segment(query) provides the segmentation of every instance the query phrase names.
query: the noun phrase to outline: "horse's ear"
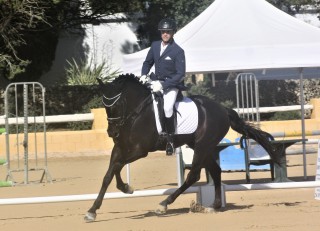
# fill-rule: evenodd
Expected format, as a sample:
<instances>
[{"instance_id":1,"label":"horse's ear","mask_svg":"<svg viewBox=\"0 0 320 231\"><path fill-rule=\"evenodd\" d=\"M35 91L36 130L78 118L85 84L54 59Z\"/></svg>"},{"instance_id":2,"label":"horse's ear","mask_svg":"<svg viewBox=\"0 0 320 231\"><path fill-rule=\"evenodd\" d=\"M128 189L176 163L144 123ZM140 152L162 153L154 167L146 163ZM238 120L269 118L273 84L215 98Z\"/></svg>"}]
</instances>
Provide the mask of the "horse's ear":
<instances>
[{"instance_id":1,"label":"horse's ear","mask_svg":"<svg viewBox=\"0 0 320 231\"><path fill-rule=\"evenodd\" d=\"M101 88L102 86L103 88L104 84L101 78L96 78Z\"/></svg>"}]
</instances>

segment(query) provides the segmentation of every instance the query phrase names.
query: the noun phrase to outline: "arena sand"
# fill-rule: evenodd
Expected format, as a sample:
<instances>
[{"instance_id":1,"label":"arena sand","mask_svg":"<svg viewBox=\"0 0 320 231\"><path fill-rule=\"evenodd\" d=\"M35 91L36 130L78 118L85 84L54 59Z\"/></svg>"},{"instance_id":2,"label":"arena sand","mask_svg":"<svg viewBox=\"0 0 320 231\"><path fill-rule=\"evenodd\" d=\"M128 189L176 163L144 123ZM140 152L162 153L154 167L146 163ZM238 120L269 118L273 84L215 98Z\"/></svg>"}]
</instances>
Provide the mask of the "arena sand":
<instances>
[{"instance_id":1,"label":"arena sand","mask_svg":"<svg viewBox=\"0 0 320 231\"><path fill-rule=\"evenodd\" d=\"M96 222L90 223L85 223L83 217L94 201L87 201L56 203L20 205L0 205L0 231L40 230L55 231L93 231L98 230L111 231L124 230L181 231L222 230L226 231L249 230L267 230L318 231L320 226L320 201L314 199L314 189L291 189L231 192L226 192L227 206L218 212L208 213L190 213L190 205L196 198L195 194L182 195L170 206L167 214L159 216L153 213L159 202L164 199L164 196L105 200L98 214ZM30 173L30 185L20 184L14 187L0 188L0 198L67 195L98 193L104 175L108 167L110 155L106 153L102 153L71 155L49 155L48 167L53 179L53 183L38 183L41 172ZM167 157L163 152L151 153L148 157L131 164L131 184L137 190L160 189L177 187L176 161L175 156ZM303 180L302 156L289 156L288 161L288 175L292 180L299 181ZM227 184L245 183L245 172L223 172L222 177L223 182ZM316 172L316 154L307 155L307 165L308 180L313 180ZM252 172L253 183L258 182L270 182L270 172ZM14 173L15 181L23 182L23 173ZM6 172L5 166L0 166L0 175L2 180L5 176ZM117 192L114 180L107 192ZM205 175L203 171L199 185L205 182ZM125 169L122 174L125 180Z\"/></svg>"}]
</instances>

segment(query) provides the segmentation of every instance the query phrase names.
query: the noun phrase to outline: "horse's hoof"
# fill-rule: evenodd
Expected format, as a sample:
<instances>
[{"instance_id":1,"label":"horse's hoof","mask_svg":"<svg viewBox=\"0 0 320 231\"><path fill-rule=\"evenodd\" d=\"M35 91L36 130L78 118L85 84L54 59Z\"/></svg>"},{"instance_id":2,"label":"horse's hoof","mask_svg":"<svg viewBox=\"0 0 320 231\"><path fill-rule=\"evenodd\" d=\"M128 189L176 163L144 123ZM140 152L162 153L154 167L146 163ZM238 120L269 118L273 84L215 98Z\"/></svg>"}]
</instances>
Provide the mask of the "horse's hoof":
<instances>
[{"instance_id":1,"label":"horse's hoof","mask_svg":"<svg viewBox=\"0 0 320 231\"><path fill-rule=\"evenodd\" d=\"M133 194L134 190L135 189L128 184L125 184L123 185L120 187L121 186L117 186L118 189L124 193L129 194Z\"/></svg>"},{"instance_id":2,"label":"horse's hoof","mask_svg":"<svg viewBox=\"0 0 320 231\"><path fill-rule=\"evenodd\" d=\"M165 214L167 211L167 206L165 205L159 204L157 209L155 211L156 214L159 215Z\"/></svg>"},{"instance_id":3,"label":"horse's hoof","mask_svg":"<svg viewBox=\"0 0 320 231\"><path fill-rule=\"evenodd\" d=\"M87 213L84 218L85 221L88 222L94 222L96 218L96 213L87 212Z\"/></svg>"},{"instance_id":4,"label":"horse's hoof","mask_svg":"<svg viewBox=\"0 0 320 231\"><path fill-rule=\"evenodd\" d=\"M213 205L213 207L215 210L219 210L222 206L222 204L220 200L219 201L215 201Z\"/></svg>"},{"instance_id":5,"label":"horse's hoof","mask_svg":"<svg viewBox=\"0 0 320 231\"><path fill-rule=\"evenodd\" d=\"M125 193L128 194L133 194L134 190L135 189L128 184L126 184L126 188Z\"/></svg>"}]
</instances>

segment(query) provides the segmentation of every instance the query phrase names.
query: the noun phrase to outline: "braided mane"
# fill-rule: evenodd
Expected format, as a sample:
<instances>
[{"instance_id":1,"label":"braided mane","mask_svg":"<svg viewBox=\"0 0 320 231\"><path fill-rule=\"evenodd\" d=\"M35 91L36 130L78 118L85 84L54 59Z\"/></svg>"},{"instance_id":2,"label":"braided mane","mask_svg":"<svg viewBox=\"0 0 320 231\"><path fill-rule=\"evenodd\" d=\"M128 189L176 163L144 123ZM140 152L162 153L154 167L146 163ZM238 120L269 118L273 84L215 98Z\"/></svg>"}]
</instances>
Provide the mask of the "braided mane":
<instances>
[{"instance_id":1,"label":"braided mane","mask_svg":"<svg viewBox=\"0 0 320 231\"><path fill-rule=\"evenodd\" d=\"M124 81L131 80L138 82L139 82L137 77L133 74L128 74L128 73L126 74L122 74L120 75L111 82L113 84L122 84Z\"/></svg>"},{"instance_id":2,"label":"braided mane","mask_svg":"<svg viewBox=\"0 0 320 231\"><path fill-rule=\"evenodd\" d=\"M131 81L137 83L142 86L146 89L148 89L148 87L140 82L139 83L139 78L133 74L126 73L128 74L122 74L120 75L111 82L111 84L118 85L122 85L127 81Z\"/></svg>"}]
</instances>

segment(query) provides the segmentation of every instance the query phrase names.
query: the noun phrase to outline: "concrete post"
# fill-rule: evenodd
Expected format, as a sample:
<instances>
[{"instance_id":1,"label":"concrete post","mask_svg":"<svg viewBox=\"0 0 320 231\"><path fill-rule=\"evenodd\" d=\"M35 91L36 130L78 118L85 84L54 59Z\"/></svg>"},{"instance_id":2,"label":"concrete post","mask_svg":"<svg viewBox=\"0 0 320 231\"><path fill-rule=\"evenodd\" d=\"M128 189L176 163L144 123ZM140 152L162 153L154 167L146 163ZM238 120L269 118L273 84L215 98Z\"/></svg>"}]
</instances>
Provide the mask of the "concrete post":
<instances>
[{"instance_id":1,"label":"concrete post","mask_svg":"<svg viewBox=\"0 0 320 231\"><path fill-rule=\"evenodd\" d=\"M311 119L320 119L320 98L315 98L317 99L312 99L310 100L310 104L314 105L313 106L312 114L311 115Z\"/></svg>"}]
</instances>

